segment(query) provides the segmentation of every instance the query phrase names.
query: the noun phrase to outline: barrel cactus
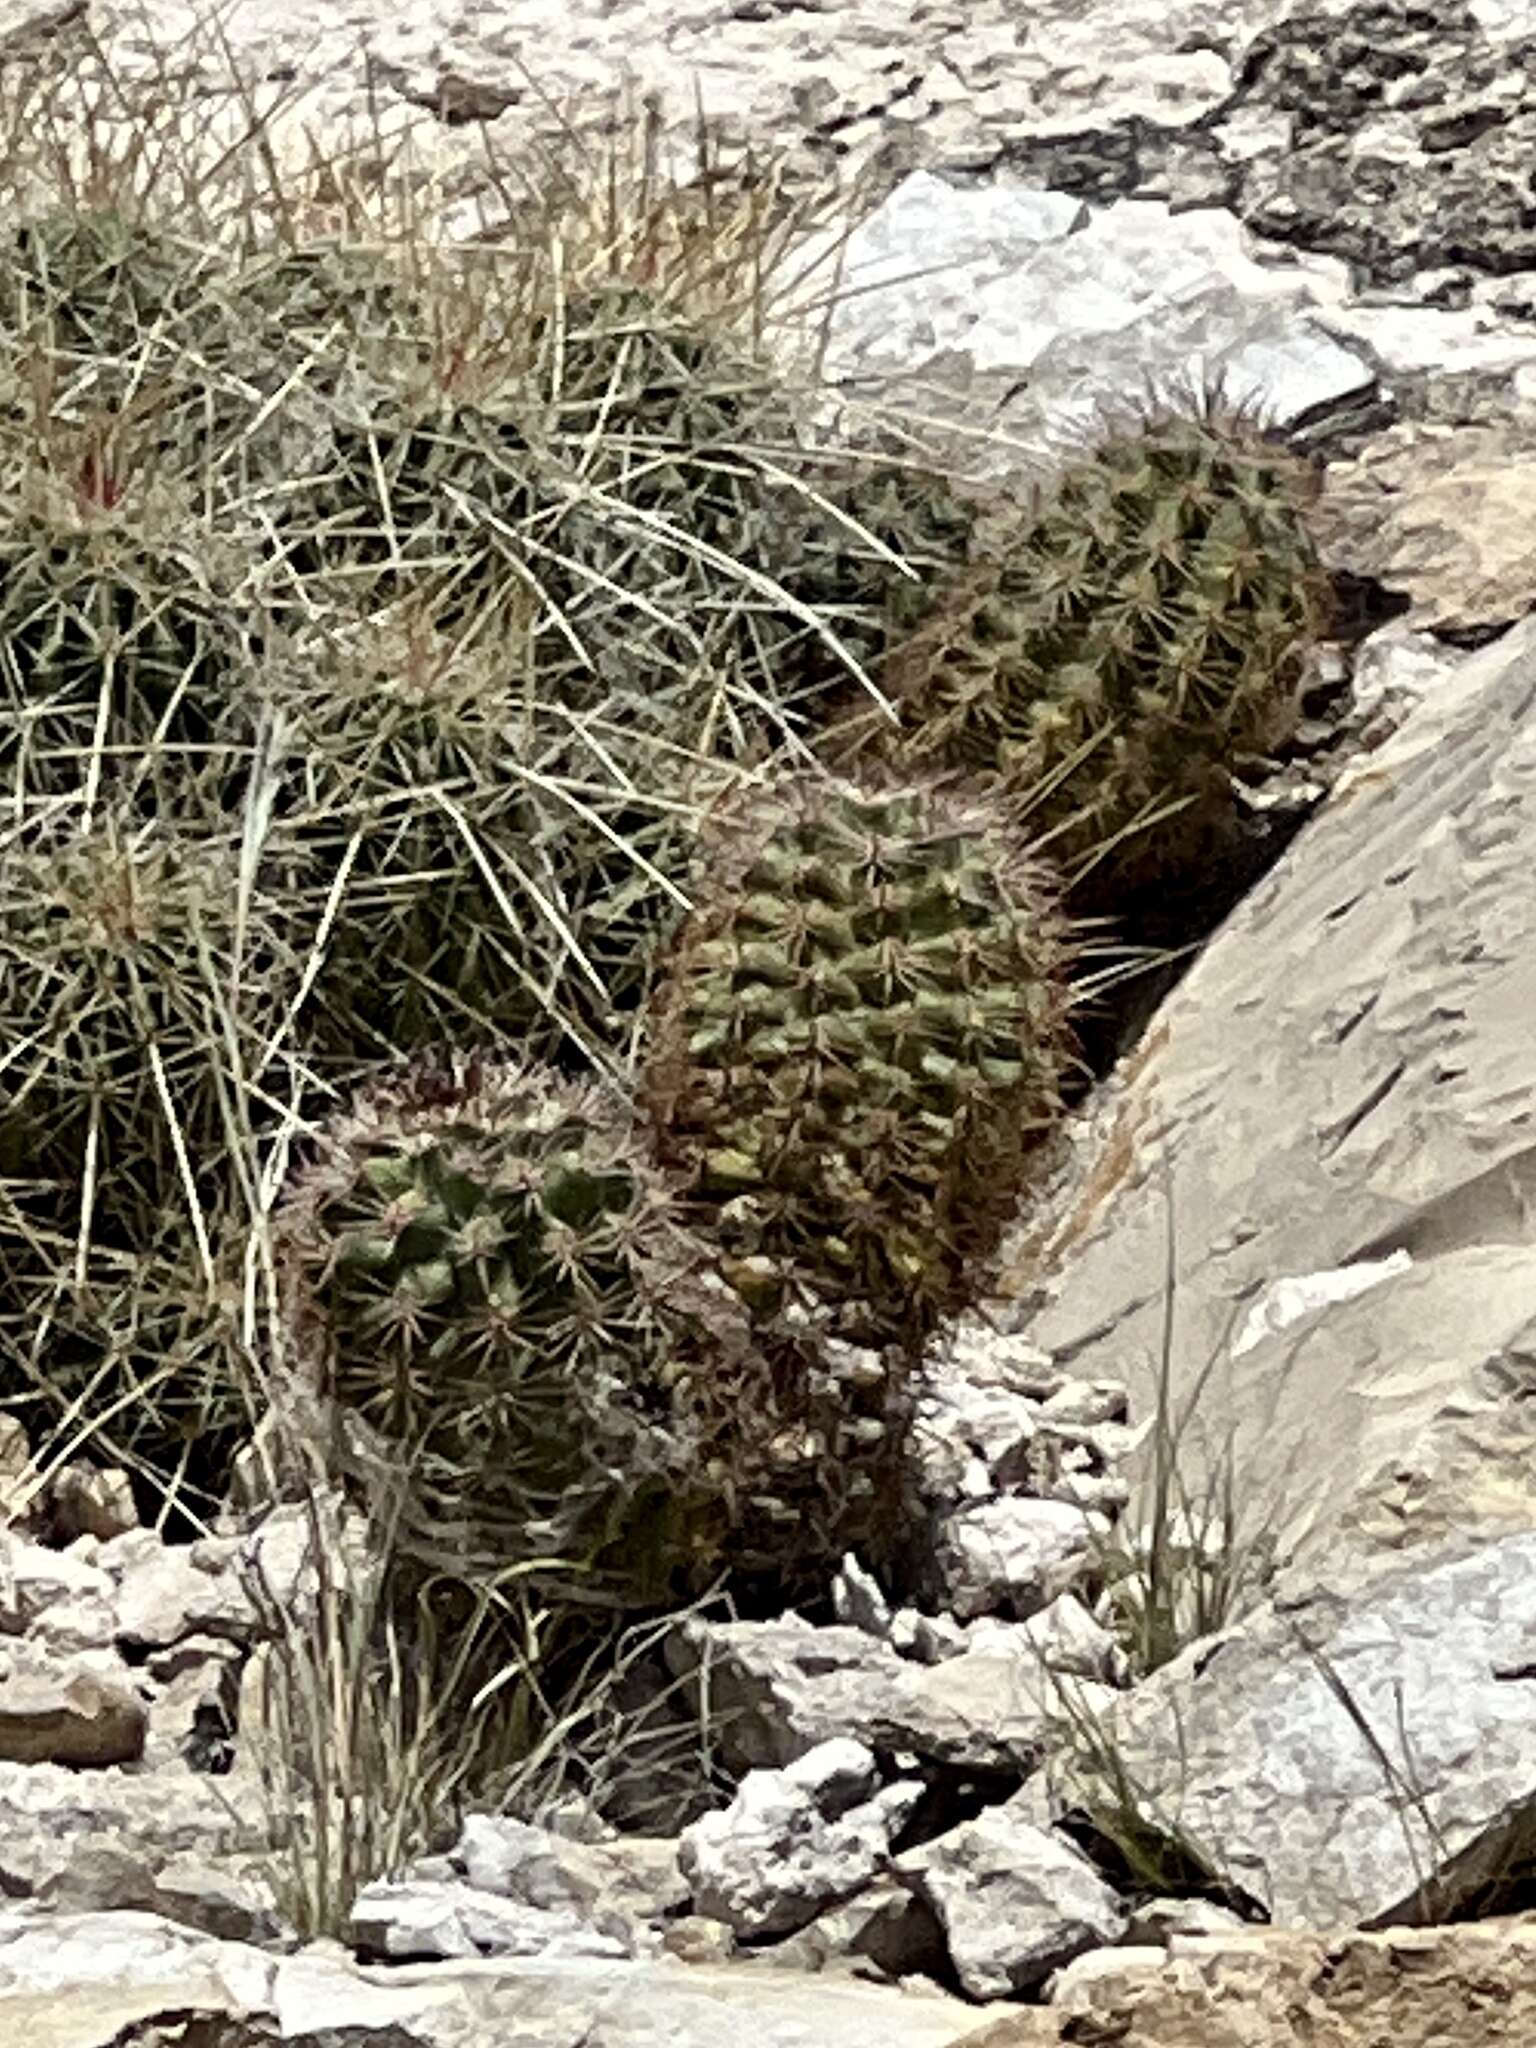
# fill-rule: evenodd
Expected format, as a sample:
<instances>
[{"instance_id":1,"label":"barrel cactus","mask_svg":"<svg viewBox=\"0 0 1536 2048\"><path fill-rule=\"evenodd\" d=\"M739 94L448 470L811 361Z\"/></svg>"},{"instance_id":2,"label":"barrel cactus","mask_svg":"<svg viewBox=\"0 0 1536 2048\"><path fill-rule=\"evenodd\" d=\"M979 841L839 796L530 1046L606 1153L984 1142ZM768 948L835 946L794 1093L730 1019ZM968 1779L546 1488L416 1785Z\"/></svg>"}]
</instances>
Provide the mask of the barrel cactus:
<instances>
[{"instance_id":1,"label":"barrel cactus","mask_svg":"<svg viewBox=\"0 0 1536 2048\"><path fill-rule=\"evenodd\" d=\"M65 204L36 211L16 226L0 256L0 328L33 332L40 321L50 327L55 346L79 356L117 357L137 347L157 323L186 322L196 311L199 275L211 264L207 252L182 246L167 229L114 205L84 206Z\"/></svg>"},{"instance_id":2,"label":"barrel cactus","mask_svg":"<svg viewBox=\"0 0 1536 2048\"><path fill-rule=\"evenodd\" d=\"M141 461L117 423L103 420L50 427L47 460L22 453L0 473L0 769L8 785L36 797L64 796L93 784L145 790L167 770L232 805L243 792L254 740L253 703L246 691L253 645L251 604L260 565L241 534L207 517L193 487L156 455Z\"/></svg>"},{"instance_id":3,"label":"barrel cactus","mask_svg":"<svg viewBox=\"0 0 1536 2048\"><path fill-rule=\"evenodd\" d=\"M825 608L845 642L877 676L880 664L924 621L973 562L987 516L985 500L925 463L848 457L818 479L818 491L833 515L818 522L792 579L798 595ZM858 709L870 709L866 692Z\"/></svg>"},{"instance_id":4,"label":"barrel cactus","mask_svg":"<svg viewBox=\"0 0 1536 2048\"><path fill-rule=\"evenodd\" d=\"M857 741L912 767L952 767L995 779L1028 803L1032 829L1052 833L1052 853L1076 866L1115 846L1114 868L1129 881L1188 870L1235 819L1230 771L1242 758L1269 751L1293 727L1304 657L1323 621L1324 581L1306 516L1315 481L1311 468L1213 397L1193 409L1156 408L1111 428L1089 454L1071 464L996 554L962 578L934 614L894 651L883 682L902 710L899 730L865 720Z\"/></svg>"},{"instance_id":5,"label":"barrel cactus","mask_svg":"<svg viewBox=\"0 0 1536 2048\"><path fill-rule=\"evenodd\" d=\"M301 1354L338 1417L361 1423L371 1440L409 1456L417 1535L458 1565L542 1566L637 1603L693 1584L712 1570L729 1512L731 1474L712 1461L723 1395L750 1352L739 1302L710 1276L708 1253L684 1228L613 1100L537 1070L463 1060L446 1069L417 1066L378 1085L324 1132L314 1158L296 1177L276 1229L291 1287Z\"/></svg>"},{"instance_id":6,"label":"barrel cactus","mask_svg":"<svg viewBox=\"0 0 1536 2048\"><path fill-rule=\"evenodd\" d=\"M664 1156L680 1169L755 1293L804 1284L819 1301L861 1304L846 1327L861 1339L918 1340L973 1292L1018 1196L1032 1139L1053 1116L1072 1055L1068 969L1075 949L1049 873L987 803L928 784L868 788L805 776L724 816L709 843L698 906L679 938L653 1014L646 1089Z\"/></svg>"}]
</instances>

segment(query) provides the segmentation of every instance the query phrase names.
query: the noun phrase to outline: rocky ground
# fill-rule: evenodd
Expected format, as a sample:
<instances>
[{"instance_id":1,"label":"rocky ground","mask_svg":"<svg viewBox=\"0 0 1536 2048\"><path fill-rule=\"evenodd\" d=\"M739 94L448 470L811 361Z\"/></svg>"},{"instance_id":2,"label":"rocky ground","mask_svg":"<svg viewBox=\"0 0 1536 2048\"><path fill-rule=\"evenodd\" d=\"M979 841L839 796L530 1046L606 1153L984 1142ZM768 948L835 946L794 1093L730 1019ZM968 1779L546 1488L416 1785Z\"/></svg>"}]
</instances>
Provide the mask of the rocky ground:
<instances>
[{"instance_id":1,"label":"rocky ground","mask_svg":"<svg viewBox=\"0 0 1536 2048\"><path fill-rule=\"evenodd\" d=\"M312 1596L308 1524L292 1507L177 1548L139 1527L121 1479L80 1468L38 1475L19 1437L0 1446L0 2038L51 2048L407 2048L626 2048L710 2040L744 2022L767 2047L1017 2048L1037 2042L1438 2047L1531 2038L1528 1884L1536 1809L1533 1108L1536 600L1536 258L1531 181L1536 9L1507 0L1454 9L1328 4L988 6L579 4L551 19L533 0L434 10L247 4L226 13L230 45L311 123L420 119L455 203L483 226L486 157L570 116L597 129L621 90L654 98L662 130L686 156L695 88L734 141L784 148L797 178L865 181L828 357L845 426L923 417L969 467L1028 474L1093 400L1212 370L1317 450L1330 561L1356 602L1316 680L1316 716L1253 810L1305 823L1088 1106L1008 1260L1006 1299L933 1358L921 1426L933 1569L920 1606L896 1609L854 1559L831 1621L692 1622L665 1646L672 1683L712 1689L732 1792L683 1773L666 1833L620 1835L573 1809L539 1827L488 1819L359 1902L348 1948L295 1946L267 1878L257 1670L262 1587L291 1606ZM1183 1584L1252 1564L1239 1616L1133 1685L1134 1622L1104 1560L1139 1524L1159 1397L1182 1417ZM3 2L0 65L88 62L88 30L151 109L157 69L186 70L183 9Z\"/></svg>"}]
</instances>

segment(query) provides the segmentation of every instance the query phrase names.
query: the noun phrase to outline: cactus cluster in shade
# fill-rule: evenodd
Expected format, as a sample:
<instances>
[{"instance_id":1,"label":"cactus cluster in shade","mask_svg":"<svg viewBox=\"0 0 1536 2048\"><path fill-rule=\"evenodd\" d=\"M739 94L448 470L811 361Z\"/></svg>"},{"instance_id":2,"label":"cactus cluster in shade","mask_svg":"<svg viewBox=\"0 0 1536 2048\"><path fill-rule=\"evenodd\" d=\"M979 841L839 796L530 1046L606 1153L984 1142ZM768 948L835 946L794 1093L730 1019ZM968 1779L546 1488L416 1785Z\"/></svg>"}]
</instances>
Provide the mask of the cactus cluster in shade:
<instances>
[{"instance_id":1,"label":"cactus cluster in shade","mask_svg":"<svg viewBox=\"0 0 1536 2048\"><path fill-rule=\"evenodd\" d=\"M636 1605L700 1590L726 1564L796 1580L808 1569L829 1569L850 1543L876 1539L902 1451L899 1376L827 1335L808 1316L754 1317L709 1232L692 1229L618 1096L535 1067L460 1060L446 1067L415 1066L377 1084L321 1133L311 1159L295 1176L275 1224L300 1360L347 1441L407 1463L411 1508L406 1536L429 1560L465 1571L494 1563L541 1570L546 1584Z\"/></svg>"},{"instance_id":2,"label":"cactus cluster in shade","mask_svg":"<svg viewBox=\"0 0 1536 2048\"><path fill-rule=\"evenodd\" d=\"M1303 659L1320 629L1324 583L1306 516L1316 480L1309 466L1213 398L1183 410L1157 408L1113 426L1026 511L1011 537L959 581L893 656L882 680L901 710L899 729L863 719L853 743L904 763L952 767L995 779L1028 803L1031 826L1069 867L1115 847L1114 870L1125 881L1190 871L1233 820L1232 768L1271 749L1294 727Z\"/></svg>"},{"instance_id":3,"label":"cactus cluster in shade","mask_svg":"<svg viewBox=\"0 0 1536 2048\"><path fill-rule=\"evenodd\" d=\"M1017 1196L1031 1141L1056 1112L1072 1055L1068 974L1074 948L1050 873L988 805L926 783L868 788L807 775L728 817L710 841L695 912L676 942L653 1016L646 1086L663 1154L710 1211L745 1283L762 1295L799 1279L823 1300L853 1304L857 1334L888 1340L919 1336L973 1292Z\"/></svg>"},{"instance_id":4,"label":"cactus cluster in shade","mask_svg":"<svg viewBox=\"0 0 1536 2048\"><path fill-rule=\"evenodd\" d=\"M596 1588L612 1580L632 1599L654 1599L707 1573L720 1544L722 1488L709 1485L707 1428L695 1390L705 1355L724 1380L744 1344L739 1307L725 1288L711 1289L708 1267L610 1096L541 1071L466 1060L446 1068L416 1067L377 1085L324 1131L314 1157L295 1178L275 1233L290 1280L299 1348L326 1399L409 1460L415 1536L470 1557L585 1574Z\"/></svg>"},{"instance_id":5,"label":"cactus cluster in shade","mask_svg":"<svg viewBox=\"0 0 1536 2048\"><path fill-rule=\"evenodd\" d=\"M897 1525L912 1375L936 1323L973 1303L1073 1077L1080 864L1110 847L1113 912L1129 876L1186 877L1226 829L1232 768L1282 735L1322 604L1305 466L1215 402L1114 424L1027 505L943 474L902 431L861 452L823 446L817 412L764 345L770 315L741 252L650 222L626 257L555 201L467 249L368 231L339 187L261 223L243 167L212 202L44 205L0 240L0 1237L0 1396L67 1414L93 1389L108 1450L179 1489L205 1439L197 1512L216 1507L259 1314L246 1254L294 1128L314 1133L273 1221L293 1343L338 1421L338 1457L409 1456L413 1539L468 1580L542 1570L544 1590L644 1606L695 1592L722 1568L815 1582L847 1547L872 1556Z\"/></svg>"}]
</instances>

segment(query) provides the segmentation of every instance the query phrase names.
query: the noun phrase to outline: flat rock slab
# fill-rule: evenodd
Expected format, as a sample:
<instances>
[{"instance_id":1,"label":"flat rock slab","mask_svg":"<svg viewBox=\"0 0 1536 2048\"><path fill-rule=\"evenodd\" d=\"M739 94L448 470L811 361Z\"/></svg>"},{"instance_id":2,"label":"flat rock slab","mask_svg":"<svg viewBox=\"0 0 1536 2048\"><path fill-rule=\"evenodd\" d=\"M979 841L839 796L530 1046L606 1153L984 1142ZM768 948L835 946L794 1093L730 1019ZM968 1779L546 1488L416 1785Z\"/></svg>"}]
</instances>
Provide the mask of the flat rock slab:
<instances>
[{"instance_id":1,"label":"flat rock slab","mask_svg":"<svg viewBox=\"0 0 1536 2048\"><path fill-rule=\"evenodd\" d=\"M1520 2048L1536 2036L1536 1927L1529 1919L1327 1938L1252 1928L1246 1935L1177 1940L1162 1971L1133 1967L1085 1986L1065 2038L1109 2048L1273 2048L1300 2041L1322 2048ZM1004 2021L966 2048L1034 2048L1038 2037Z\"/></svg>"},{"instance_id":2,"label":"flat rock slab","mask_svg":"<svg viewBox=\"0 0 1536 2048\"><path fill-rule=\"evenodd\" d=\"M13 1906L0 1910L0 2039L34 2048L120 2048L154 2040L153 2024L199 2021L198 2048L352 2048L375 2038L393 2048L711 2048L748 2031L757 2048L954 2048L977 2029L976 2008L937 1992L902 1993L843 1979L667 1962L524 1961L364 1970L325 1947L282 1958L194 1934L142 1913L47 1917Z\"/></svg>"},{"instance_id":3,"label":"flat rock slab","mask_svg":"<svg viewBox=\"0 0 1536 2048\"><path fill-rule=\"evenodd\" d=\"M1411 628L1463 629L1471 625L1514 621L1536 606L1536 537L1530 512L1536 503L1536 433L1528 422L1498 426L1400 425L1377 437L1356 461L1332 468L1319 515L1319 530L1330 554L1410 600L1403 624Z\"/></svg>"},{"instance_id":4,"label":"flat rock slab","mask_svg":"<svg viewBox=\"0 0 1536 2048\"><path fill-rule=\"evenodd\" d=\"M1126 1698L1108 1721L1115 1754L1143 1821L1192 1847L1211 1870L1264 1907L1275 1924L1324 1930L1349 1925L1440 1920L1475 1909L1489 1882L1522 1865L1536 1839L1536 1533L1486 1543L1469 1556L1441 1562L1416 1555L1335 1571L1308 1587L1287 1581L1282 1596L1221 1637L1195 1645Z\"/></svg>"},{"instance_id":5,"label":"flat rock slab","mask_svg":"<svg viewBox=\"0 0 1536 2048\"><path fill-rule=\"evenodd\" d=\"M1024 1631L1004 1632L996 1648L982 1644L933 1665L904 1660L888 1645L847 1626L818 1628L791 1615L777 1622L701 1623L670 1641L667 1655L680 1676L708 1663L711 1700L722 1716L722 1750L730 1768L787 1765L825 1741L850 1734L877 1750L912 1754L950 1764L1023 1775L1039 1764L1050 1726L1062 1715L1064 1692L1082 1708L1098 1710L1116 1697L1106 1685L1058 1677L1047 1669L1039 1649Z\"/></svg>"},{"instance_id":6,"label":"flat rock slab","mask_svg":"<svg viewBox=\"0 0 1536 2048\"><path fill-rule=\"evenodd\" d=\"M1170 1269L1174 1290L1170 1391L1176 1416L1194 1410L1181 1447L1190 1486L1232 1450L1243 1511L1310 1555L1364 1515L1428 1516L1411 1477L1453 1464L1457 1486L1434 1507L1436 1539L1473 1544L1490 1531L1536 1526L1536 1464L1512 1454L1490 1465L1454 1446L1480 1428L1498 1435L1506 1397L1529 1387L1536 1300L1536 624L1528 619L1479 653L1459 658L1388 742L1351 769L1281 862L1211 941L1082 1130L1077 1158L1014 1249L1013 1285L1044 1290L1045 1305L1020 1314L1029 1335L1077 1373L1127 1379L1134 1415L1155 1409Z\"/></svg>"}]
</instances>

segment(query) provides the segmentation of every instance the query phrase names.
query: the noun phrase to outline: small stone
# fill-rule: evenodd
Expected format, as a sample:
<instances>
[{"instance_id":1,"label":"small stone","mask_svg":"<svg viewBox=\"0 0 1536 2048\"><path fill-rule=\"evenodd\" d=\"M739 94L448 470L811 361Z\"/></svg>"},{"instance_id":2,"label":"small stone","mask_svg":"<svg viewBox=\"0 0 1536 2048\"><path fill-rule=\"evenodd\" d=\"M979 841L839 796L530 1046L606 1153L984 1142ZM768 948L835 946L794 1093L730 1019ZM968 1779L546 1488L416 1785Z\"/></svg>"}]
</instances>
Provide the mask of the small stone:
<instances>
[{"instance_id":1,"label":"small stone","mask_svg":"<svg viewBox=\"0 0 1536 2048\"><path fill-rule=\"evenodd\" d=\"M889 1636L892 1622L890 1606L873 1575L850 1553L844 1559L832 1585L832 1600L834 1615L839 1622L859 1628L869 1635L882 1639Z\"/></svg>"},{"instance_id":2,"label":"small stone","mask_svg":"<svg viewBox=\"0 0 1536 2048\"><path fill-rule=\"evenodd\" d=\"M110 1650L116 1642L117 1620L115 1604L111 1599L92 1594L81 1594L48 1607L39 1615L28 1631L31 1640L54 1651Z\"/></svg>"},{"instance_id":3,"label":"small stone","mask_svg":"<svg viewBox=\"0 0 1536 2048\"><path fill-rule=\"evenodd\" d=\"M1123 1423L1128 1415L1128 1395L1124 1386L1114 1380L1070 1381L1047 1399L1041 1409L1042 1419L1089 1427L1108 1422Z\"/></svg>"},{"instance_id":4,"label":"small stone","mask_svg":"<svg viewBox=\"0 0 1536 2048\"><path fill-rule=\"evenodd\" d=\"M205 1545L197 1546L204 1559L196 1562L188 1550L157 1546L154 1554L126 1566L118 1594L119 1641L132 1649L164 1648L192 1634L208 1634L248 1640L256 1633L256 1614L233 1569L214 1570ZM117 1546L106 1545L103 1555Z\"/></svg>"},{"instance_id":5,"label":"small stone","mask_svg":"<svg viewBox=\"0 0 1536 2048\"><path fill-rule=\"evenodd\" d=\"M83 1598L109 1602L114 1590L109 1573L71 1552L49 1549L6 1531L0 1531L0 1632L13 1635L26 1634L48 1609Z\"/></svg>"},{"instance_id":6,"label":"small stone","mask_svg":"<svg viewBox=\"0 0 1536 2048\"><path fill-rule=\"evenodd\" d=\"M661 1943L665 1951L687 1964L708 1965L729 1961L736 1951L737 1943L733 1930L721 1921L691 1913L673 1922L664 1933Z\"/></svg>"},{"instance_id":7,"label":"small stone","mask_svg":"<svg viewBox=\"0 0 1536 2048\"><path fill-rule=\"evenodd\" d=\"M889 1641L900 1656L924 1664L933 1665L963 1654L969 1646L968 1633L964 1626L947 1615L929 1616L912 1609L902 1609L892 1618Z\"/></svg>"},{"instance_id":8,"label":"small stone","mask_svg":"<svg viewBox=\"0 0 1536 2048\"><path fill-rule=\"evenodd\" d=\"M33 1644L0 1644L0 1759L27 1764L54 1763L95 1767L136 1761L143 1753L147 1721L145 1705L134 1690L128 1669L85 1661L89 1652L72 1658L52 1657Z\"/></svg>"},{"instance_id":9,"label":"small stone","mask_svg":"<svg viewBox=\"0 0 1536 2048\"><path fill-rule=\"evenodd\" d=\"M141 1525L129 1474L119 1467L99 1468L79 1460L64 1466L55 1476L49 1490L49 1504L54 1530L65 1541L88 1535L105 1542Z\"/></svg>"},{"instance_id":10,"label":"small stone","mask_svg":"<svg viewBox=\"0 0 1536 2048\"><path fill-rule=\"evenodd\" d=\"M892 1877L878 1877L853 1898L825 1910L810 1925L763 1951L762 1962L779 1967L815 1972L839 1965L871 1964L891 1978L904 1981L914 1975L934 1976L943 1972L947 1956L942 1933L930 1908L905 1885Z\"/></svg>"},{"instance_id":11,"label":"small stone","mask_svg":"<svg viewBox=\"0 0 1536 2048\"><path fill-rule=\"evenodd\" d=\"M1168 1953L1162 1946L1126 1945L1093 1949L1078 1956L1058 1971L1047 1989L1050 2004L1065 2015L1091 2015L1118 2000L1138 1982L1169 1967Z\"/></svg>"},{"instance_id":12,"label":"small stone","mask_svg":"<svg viewBox=\"0 0 1536 2048\"><path fill-rule=\"evenodd\" d=\"M1128 1671L1126 1654L1112 1633L1100 1624L1075 1595L1067 1592L1018 1627L1049 1670L1120 1686L1127 1682ZM985 1643L984 1631L1001 1625L983 1620L973 1625L972 1640L979 1647Z\"/></svg>"},{"instance_id":13,"label":"small stone","mask_svg":"<svg viewBox=\"0 0 1536 2048\"><path fill-rule=\"evenodd\" d=\"M1055 1971L1088 1949L1118 1942L1125 1928L1126 1909L1084 1856L1059 1835L1031 1824L1005 1805L987 1809L974 1820L898 1858L897 1868L912 1877L944 1928L951 1958L963 1989L977 2000L1007 1997L1036 1989Z\"/></svg>"},{"instance_id":14,"label":"small stone","mask_svg":"<svg viewBox=\"0 0 1536 2048\"><path fill-rule=\"evenodd\" d=\"M1080 1507L1085 1511L1116 1519L1123 1514L1131 1499L1131 1486L1127 1480L1112 1474L1063 1470L1046 1490L1046 1497Z\"/></svg>"},{"instance_id":15,"label":"small stone","mask_svg":"<svg viewBox=\"0 0 1536 2048\"><path fill-rule=\"evenodd\" d=\"M782 1775L785 1783L808 1794L821 1817L828 1819L839 1818L874 1795L879 1786L879 1767L873 1752L853 1738L839 1738L822 1743L784 1768Z\"/></svg>"},{"instance_id":16,"label":"small stone","mask_svg":"<svg viewBox=\"0 0 1536 2048\"><path fill-rule=\"evenodd\" d=\"M678 1865L678 1844L671 1840L632 1836L591 1843L569 1840L546 1828L499 1816L473 1815L465 1819L458 1843L446 1857L421 1860L412 1870L412 1876L457 1876L475 1888L545 1910L563 1910L604 1927L608 1913L616 1914L621 1922L659 1922L689 1899L689 1889Z\"/></svg>"},{"instance_id":17,"label":"small stone","mask_svg":"<svg viewBox=\"0 0 1536 2048\"><path fill-rule=\"evenodd\" d=\"M287 1933L269 1883L258 1872L233 1870L194 1853L173 1859L154 1876L153 1907L170 1919L222 1939L264 1945L279 1941Z\"/></svg>"},{"instance_id":18,"label":"small stone","mask_svg":"<svg viewBox=\"0 0 1536 2048\"><path fill-rule=\"evenodd\" d=\"M898 1782L851 1806L856 1785L872 1786L878 1776L873 1755L845 1737L819 1745L784 1770L749 1771L728 1808L707 1814L684 1831L678 1857L697 1912L727 1922L739 1935L751 1937L790 1933L808 1924L823 1907L848 1898L868 1883L889 1855L893 1840L924 1794L920 1783Z\"/></svg>"},{"instance_id":19,"label":"small stone","mask_svg":"<svg viewBox=\"0 0 1536 2048\"><path fill-rule=\"evenodd\" d=\"M0 1524L23 1520L31 1513L40 1489L39 1475L32 1459L26 1431L19 1419L11 1415L0 1415Z\"/></svg>"},{"instance_id":20,"label":"small stone","mask_svg":"<svg viewBox=\"0 0 1536 2048\"><path fill-rule=\"evenodd\" d=\"M119 1583L130 1570L159 1558L167 1547L159 1534L155 1530L138 1527L124 1532L99 1546L93 1559Z\"/></svg>"},{"instance_id":21,"label":"small stone","mask_svg":"<svg viewBox=\"0 0 1536 2048\"><path fill-rule=\"evenodd\" d=\"M1126 1933L1127 1944L1168 1946L1175 1937L1220 1935L1244 1929L1247 1924L1231 1909L1206 1899L1169 1897L1150 1899L1133 1909Z\"/></svg>"},{"instance_id":22,"label":"small stone","mask_svg":"<svg viewBox=\"0 0 1536 2048\"><path fill-rule=\"evenodd\" d=\"M361 1955L399 1961L432 1961L494 1956L529 1956L621 1958L633 1953L629 1945L611 1933L601 1932L572 1913L534 1908L458 1882L406 1879L377 1881L360 1892L351 1917L349 1934L353 1946Z\"/></svg>"},{"instance_id":23,"label":"small stone","mask_svg":"<svg viewBox=\"0 0 1536 2048\"><path fill-rule=\"evenodd\" d=\"M1093 1525L1087 1513L1068 1503L1009 1496L964 1509L944 1521L938 1554L948 1602L955 1616L963 1621L994 1612L1025 1620L1068 1589L1086 1572L1092 1555Z\"/></svg>"}]
</instances>

